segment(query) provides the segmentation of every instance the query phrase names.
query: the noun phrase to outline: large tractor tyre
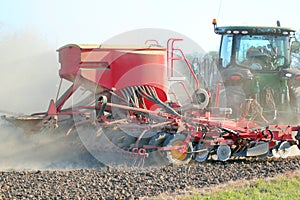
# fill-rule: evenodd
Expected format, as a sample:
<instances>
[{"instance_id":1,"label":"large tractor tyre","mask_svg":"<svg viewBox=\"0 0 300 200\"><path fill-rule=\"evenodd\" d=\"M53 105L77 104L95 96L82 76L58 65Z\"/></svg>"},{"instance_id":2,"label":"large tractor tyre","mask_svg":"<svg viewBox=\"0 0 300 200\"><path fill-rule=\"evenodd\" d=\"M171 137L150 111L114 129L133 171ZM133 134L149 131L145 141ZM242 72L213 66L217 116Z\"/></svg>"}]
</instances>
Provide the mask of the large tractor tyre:
<instances>
[{"instance_id":1,"label":"large tractor tyre","mask_svg":"<svg viewBox=\"0 0 300 200\"><path fill-rule=\"evenodd\" d=\"M132 144L133 145L135 143L136 139L135 137L129 135L124 132L121 131L117 133L112 139L112 143L119 147L119 148L126 149L130 148Z\"/></svg>"},{"instance_id":2,"label":"large tractor tyre","mask_svg":"<svg viewBox=\"0 0 300 200\"><path fill-rule=\"evenodd\" d=\"M246 96L244 90L239 86L226 86L226 87L225 91L221 91L220 96L220 101L219 99L220 105L220 106L225 107L231 108L232 110L231 118L238 119L242 117L243 116L243 112L242 108L245 102ZM227 105L222 105L225 103Z\"/></svg>"},{"instance_id":3,"label":"large tractor tyre","mask_svg":"<svg viewBox=\"0 0 300 200\"><path fill-rule=\"evenodd\" d=\"M191 152L193 151L193 147L191 142L189 142L184 148L184 153L180 150L175 150L165 151L165 153L166 157L170 163L177 165L181 165L188 164L191 160L193 156L193 155ZM170 135L165 141L163 145L164 147L168 147L181 146L183 145L186 138L186 135L180 134L173 134L175 135Z\"/></svg>"},{"instance_id":4,"label":"large tractor tyre","mask_svg":"<svg viewBox=\"0 0 300 200\"><path fill-rule=\"evenodd\" d=\"M274 96L275 94L274 90L272 88L266 87L261 93L261 98L259 103L257 103L258 108L260 107L263 109L259 111L261 112L261 119L259 119L266 122L264 123L270 124L275 122L278 118L278 114L277 107ZM260 115L259 112L257 113L258 117Z\"/></svg>"},{"instance_id":5,"label":"large tractor tyre","mask_svg":"<svg viewBox=\"0 0 300 200\"><path fill-rule=\"evenodd\" d=\"M169 164L168 160L167 160L162 152L155 149L149 149L149 159L148 159L151 166L160 166L169 165ZM151 138L148 144L149 146L162 147L165 141L170 135L169 133L165 132L160 132Z\"/></svg>"},{"instance_id":6,"label":"large tractor tyre","mask_svg":"<svg viewBox=\"0 0 300 200\"><path fill-rule=\"evenodd\" d=\"M290 95L291 105L291 111L293 112L292 117L295 121L294 123L299 123L300 121L299 115L300 113L300 86L296 87L298 86L294 86L290 87L290 93L291 97ZM295 117L293 117L293 116L297 116ZM289 120L291 120L290 118Z\"/></svg>"}]
</instances>

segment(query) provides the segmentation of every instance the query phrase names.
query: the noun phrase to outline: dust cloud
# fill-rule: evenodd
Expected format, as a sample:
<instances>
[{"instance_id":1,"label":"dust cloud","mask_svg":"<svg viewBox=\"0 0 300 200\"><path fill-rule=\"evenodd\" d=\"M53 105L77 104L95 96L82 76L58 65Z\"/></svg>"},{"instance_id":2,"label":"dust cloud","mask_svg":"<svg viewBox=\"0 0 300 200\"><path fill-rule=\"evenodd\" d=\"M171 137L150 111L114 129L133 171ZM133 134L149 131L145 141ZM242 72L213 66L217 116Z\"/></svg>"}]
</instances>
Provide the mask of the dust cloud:
<instances>
[{"instance_id":1,"label":"dust cloud","mask_svg":"<svg viewBox=\"0 0 300 200\"><path fill-rule=\"evenodd\" d=\"M39 170L66 170L101 167L102 165L85 149L80 140L76 139L75 135L67 137L63 132L46 130L30 135L23 132L24 131L15 127L8 122L0 118L0 171Z\"/></svg>"},{"instance_id":2,"label":"dust cloud","mask_svg":"<svg viewBox=\"0 0 300 200\"><path fill-rule=\"evenodd\" d=\"M0 61L1 87L0 110L5 111L19 113L30 113L43 111L47 110L51 98L55 98L57 88L56 86L59 82L59 78L58 74L59 66L56 49L56 47L52 46L38 34L32 31L21 31L14 33L9 33L1 34L0 41L0 47L1 57Z\"/></svg>"},{"instance_id":3,"label":"dust cloud","mask_svg":"<svg viewBox=\"0 0 300 200\"><path fill-rule=\"evenodd\" d=\"M20 31L16 33L1 33L0 38L0 50L1 54L0 65L0 72L1 76L0 80L1 86L0 92L1 96L0 101L0 116L5 115L28 115L37 112L47 111L50 99L55 99L59 81L58 69L59 71L58 55L56 51L57 47L52 46L36 32L32 31ZM14 170L55 169L69 169L89 167L89 163L92 158L81 146L77 146L73 144L74 140L65 137L65 132L42 132L32 135L25 134L22 130L17 128L5 120L0 118L0 171Z\"/></svg>"}]
</instances>

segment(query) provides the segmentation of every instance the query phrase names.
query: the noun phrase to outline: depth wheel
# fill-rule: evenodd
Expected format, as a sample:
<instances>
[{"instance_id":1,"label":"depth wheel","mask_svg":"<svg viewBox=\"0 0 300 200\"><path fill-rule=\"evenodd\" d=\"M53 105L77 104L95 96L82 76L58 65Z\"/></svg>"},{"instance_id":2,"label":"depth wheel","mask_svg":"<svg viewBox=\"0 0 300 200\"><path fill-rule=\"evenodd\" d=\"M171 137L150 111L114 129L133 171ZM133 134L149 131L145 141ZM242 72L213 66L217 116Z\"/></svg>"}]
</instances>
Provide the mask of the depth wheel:
<instances>
[{"instance_id":1,"label":"depth wheel","mask_svg":"<svg viewBox=\"0 0 300 200\"><path fill-rule=\"evenodd\" d=\"M168 151L165 152L166 157L170 163L177 165L181 165L188 164L192 158L192 153L189 153L193 151L192 143L189 142L183 149L176 150L176 149ZM186 140L186 135L180 134L176 134L169 136L165 141L163 146L166 147L178 146L182 146L184 143L185 138Z\"/></svg>"}]
</instances>

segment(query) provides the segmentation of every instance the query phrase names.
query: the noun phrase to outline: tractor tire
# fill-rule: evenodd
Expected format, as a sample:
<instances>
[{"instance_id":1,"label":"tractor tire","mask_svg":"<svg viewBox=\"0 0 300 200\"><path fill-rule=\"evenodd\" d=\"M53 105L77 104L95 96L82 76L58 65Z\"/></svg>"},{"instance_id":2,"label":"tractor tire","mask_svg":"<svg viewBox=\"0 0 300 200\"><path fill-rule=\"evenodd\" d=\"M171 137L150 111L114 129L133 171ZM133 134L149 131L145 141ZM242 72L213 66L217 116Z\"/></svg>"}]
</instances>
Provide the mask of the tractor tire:
<instances>
[{"instance_id":1,"label":"tractor tire","mask_svg":"<svg viewBox=\"0 0 300 200\"><path fill-rule=\"evenodd\" d=\"M159 166L157 167L168 165L170 164L163 154L163 152L157 150L151 149L149 149L149 154L148 163L152 166ZM148 144L148 145L158 147L163 147L163 145L165 141L170 135L169 133L164 132L160 132L151 138Z\"/></svg>"},{"instance_id":2,"label":"tractor tire","mask_svg":"<svg viewBox=\"0 0 300 200\"><path fill-rule=\"evenodd\" d=\"M220 101L221 105L219 106L231 108L232 109L232 113L230 117L236 119L240 119L243 114L243 110L240 108L242 108L244 103L245 103L246 96L244 91L241 87L237 86L227 86L225 90L226 91L221 91L220 96ZM225 103L227 105L222 105Z\"/></svg>"},{"instance_id":3,"label":"tractor tire","mask_svg":"<svg viewBox=\"0 0 300 200\"><path fill-rule=\"evenodd\" d=\"M293 113L293 114L292 117L295 120L293 122L297 124L300 122L300 116L299 118L300 114L300 87L293 86L291 87L290 88L290 92L291 98L290 96L291 104L291 110ZM297 116L295 117L293 117L293 116ZM287 119L290 120L292 119Z\"/></svg>"},{"instance_id":4,"label":"tractor tire","mask_svg":"<svg viewBox=\"0 0 300 200\"><path fill-rule=\"evenodd\" d=\"M191 152L193 151L193 147L191 142L189 142L185 148L186 153L183 153L177 150L175 150L165 151L166 158L167 158L170 163L177 165L183 165L188 164L191 160L193 156L193 154L189 152ZM164 147L181 146L186 138L186 135L180 134L173 134L175 135L170 135L165 141L163 145Z\"/></svg>"}]
</instances>

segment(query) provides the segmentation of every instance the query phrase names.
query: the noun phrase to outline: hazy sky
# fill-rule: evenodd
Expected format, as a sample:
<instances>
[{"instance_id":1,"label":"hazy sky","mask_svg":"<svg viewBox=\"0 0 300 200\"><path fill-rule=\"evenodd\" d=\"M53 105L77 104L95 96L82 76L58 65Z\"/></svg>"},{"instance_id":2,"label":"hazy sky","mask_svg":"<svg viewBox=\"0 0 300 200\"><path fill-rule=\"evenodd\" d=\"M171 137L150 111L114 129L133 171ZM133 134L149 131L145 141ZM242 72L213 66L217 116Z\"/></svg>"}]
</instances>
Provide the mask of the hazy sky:
<instances>
[{"instance_id":1,"label":"hazy sky","mask_svg":"<svg viewBox=\"0 0 300 200\"><path fill-rule=\"evenodd\" d=\"M52 44L57 47L61 46L67 43L100 43L110 38L123 32L141 28L160 28L172 30L185 35L196 42L207 51L217 48L218 41L218 37L214 35L211 22L213 18L217 18L220 25L275 25L276 20L280 20L282 25L292 27L298 30L300 27L299 13L300 5L299 1L293 0L284 1L272 0L253 0L249 1L233 0L133 0L28 0L12 0L6 1L2 0L0 11L0 29L1 33L8 31L17 32L23 30L33 30Z\"/></svg>"},{"instance_id":2,"label":"hazy sky","mask_svg":"<svg viewBox=\"0 0 300 200\"><path fill-rule=\"evenodd\" d=\"M254 0L248 1L234 0L125 0L5 0L0 0L0 72L2 76L0 94L0 109L18 112L26 112L46 110L50 98L55 98L58 82L58 74L59 64L57 60L57 48L70 43L102 43L120 34L137 29L150 28L165 29L181 33L197 43L206 51L217 50L219 37L213 33L212 19L217 17L218 25L275 25L277 20L281 20L281 25L300 29L300 2L295 0L282 1L272 0Z\"/></svg>"}]
</instances>

